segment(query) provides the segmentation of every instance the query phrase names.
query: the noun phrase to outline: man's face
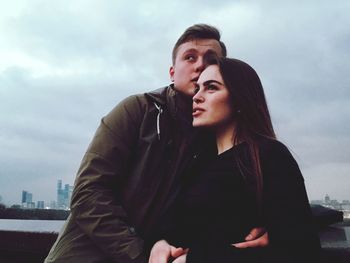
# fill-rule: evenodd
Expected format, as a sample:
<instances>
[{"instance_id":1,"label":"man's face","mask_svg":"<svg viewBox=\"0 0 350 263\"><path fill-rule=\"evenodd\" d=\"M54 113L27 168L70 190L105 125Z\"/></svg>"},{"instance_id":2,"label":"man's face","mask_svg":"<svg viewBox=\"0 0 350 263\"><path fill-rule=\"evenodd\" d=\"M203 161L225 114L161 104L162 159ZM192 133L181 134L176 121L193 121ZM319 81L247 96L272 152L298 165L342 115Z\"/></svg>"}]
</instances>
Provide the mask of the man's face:
<instances>
[{"instance_id":1,"label":"man's face","mask_svg":"<svg viewBox=\"0 0 350 263\"><path fill-rule=\"evenodd\" d=\"M178 47L174 64L170 69L170 77L174 84L176 90L184 94L189 96L193 96L195 91L196 83L199 77L200 73L204 70L203 57L208 51L213 52L220 56L222 55L222 51L220 45L218 41L213 39L194 39L196 40L189 41L182 44Z\"/></svg>"}]
</instances>

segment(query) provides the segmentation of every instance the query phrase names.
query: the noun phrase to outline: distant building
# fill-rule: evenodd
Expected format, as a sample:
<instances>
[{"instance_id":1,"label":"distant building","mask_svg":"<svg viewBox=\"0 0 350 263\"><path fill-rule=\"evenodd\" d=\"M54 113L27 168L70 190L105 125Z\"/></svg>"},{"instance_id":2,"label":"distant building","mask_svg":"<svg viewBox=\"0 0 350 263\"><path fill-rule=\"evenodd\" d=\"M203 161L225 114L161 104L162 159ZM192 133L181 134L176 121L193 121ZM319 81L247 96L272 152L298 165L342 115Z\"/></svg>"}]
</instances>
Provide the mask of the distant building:
<instances>
[{"instance_id":1,"label":"distant building","mask_svg":"<svg viewBox=\"0 0 350 263\"><path fill-rule=\"evenodd\" d=\"M325 204L330 204L330 198L328 194L326 194L325 199Z\"/></svg>"},{"instance_id":2,"label":"distant building","mask_svg":"<svg viewBox=\"0 0 350 263\"><path fill-rule=\"evenodd\" d=\"M331 199L329 195L327 194L323 200L313 200L309 203L312 203L310 204L321 205L337 210L342 211L343 213L344 218L350 218L350 201L348 200L343 200L341 203L334 199Z\"/></svg>"},{"instance_id":3,"label":"distant building","mask_svg":"<svg viewBox=\"0 0 350 263\"><path fill-rule=\"evenodd\" d=\"M338 210L341 210L342 208L341 204L336 200L331 200L330 202L330 206Z\"/></svg>"},{"instance_id":4,"label":"distant building","mask_svg":"<svg viewBox=\"0 0 350 263\"><path fill-rule=\"evenodd\" d=\"M45 208L44 203L44 201L37 201L37 208L40 209L44 209Z\"/></svg>"},{"instance_id":5,"label":"distant building","mask_svg":"<svg viewBox=\"0 0 350 263\"><path fill-rule=\"evenodd\" d=\"M27 203L32 203L33 201L33 194L31 193L27 193L27 201L26 199Z\"/></svg>"},{"instance_id":6,"label":"distant building","mask_svg":"<svg viewBox=\"0 0 350 263\"><path fill-rule=\"evenodd\" d=\"M35 208L35 203L33 201L33 194L27 191L23 190L22 193L22 208Z\"/></svg>"},{"instance_id":7,"label":"distant building","mask_svg":"<svg viewBox=\"0 0 350 263\"><path fill-rule=\"evenodd\" d=\"M70 207L70 203L72 195L73 190L73 186L69 185L70 184L65 184L65 198L66 206L69 207Z\"/></svg>"},{"instance_id":8,"label":"distant building","mask_svg":"<svg viewBox=\"0 0 350 263\"><path fill-rule=\"evenodd\" d=\"M310 203L314 205L323 205L324 201L322 200L311 200L311 202Z\"/></svg>"},{"instance_id":9,"label":"distant building","mask_svg":"<svg viewBox=\"0 0 350 263\"><path fill-rule=\"evenodd\" d=\"M33 209L35 208L35 202L28 202L26 208Z\"/></svg>"},{"instance_id":10,"label":"distant building","mask_svg":"<svg viewBox=\"0 0 350 263\"><path fill-rule=\"evenodd\" d=\"M64 189L62 186L62 180L58 180L57 185L57 209L65 209L65 210L70 208L70 202L73 189L73 186L68 185L70 184L65 184Z\"/></svg>"},{"instance_id":11,"label":"distant building","mask_svg":"<svg viewBox=\"0 0 350 263\"><path fill-rule=\"evenodd\" d=\"M26 203L27 197L27 191L24 191L23 189L22 194L22 204L25 203Z\"/></svg>"},{"instance_id":12,"label":"distant building","mask_svg":"<svg viewBox=\"0 0 350 263\"><path fill-rule=\"evenodd\" d=\"M50 204L49 208L52 209L57 209L57 205L56 201L51 201Z\"/></svg>"},{"instance_id":13,"label":"distant building","mask_svg":"<svg viewBox=\"0 0 350 263\"><path fill-rule=\"evenodd\" d=\"M62 187L62 180L58 180L57 185L57 208L60 209L65 209L64 204L64 195Z\"/></svg>"}]
</instances>

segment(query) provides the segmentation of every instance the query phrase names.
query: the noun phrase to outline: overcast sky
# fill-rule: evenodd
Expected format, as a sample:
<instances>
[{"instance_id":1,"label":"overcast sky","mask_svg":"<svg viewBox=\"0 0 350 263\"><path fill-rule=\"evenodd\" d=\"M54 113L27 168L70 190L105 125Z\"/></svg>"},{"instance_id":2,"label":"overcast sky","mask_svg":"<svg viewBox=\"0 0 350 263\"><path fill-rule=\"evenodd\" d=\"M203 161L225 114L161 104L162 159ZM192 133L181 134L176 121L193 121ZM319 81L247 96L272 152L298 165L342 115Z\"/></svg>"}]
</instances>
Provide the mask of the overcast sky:
<instances>
[{"instance_id":1,"label":"overcast sky","mask_svg":"<svg viewBox=\"0 0 350 263\"><path fill-rule=\"evenodd\" d=\"M291 0L283 1L262 0L230 1L199 0L191 1L62 0L58 1L36 0L0 1L0 194L5 204L20 203L22 190L32 191L34 200L56 200L56 189L57 179L72 185L81 159L102 117L126 96L155 89L170 83L168 73L171 62L171 50L176 40L186 28L196 23L207 23L218 27L227 46L229 56L241 59L252 65L258 73L265 89L276 131L280 140L290 147L302 170L310 199L322 199L328 193L332 199L350 199L350 1L324 1L320 0L300 1Z\"/></svg>"}]
</instances>

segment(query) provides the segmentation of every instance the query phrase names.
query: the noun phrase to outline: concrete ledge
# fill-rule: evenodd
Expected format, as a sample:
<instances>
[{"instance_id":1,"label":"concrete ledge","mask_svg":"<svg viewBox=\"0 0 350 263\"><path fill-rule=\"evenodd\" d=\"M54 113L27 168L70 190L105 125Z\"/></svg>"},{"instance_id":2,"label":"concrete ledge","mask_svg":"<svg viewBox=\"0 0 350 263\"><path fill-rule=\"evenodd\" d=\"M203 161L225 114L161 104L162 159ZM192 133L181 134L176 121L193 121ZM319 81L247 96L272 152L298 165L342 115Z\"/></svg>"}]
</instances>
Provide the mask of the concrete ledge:
<instances>
[{"instance_id":1,"label":"concrete ledge","mask_svg":"<svg viewBox=\"0 0 350 263\"><path fill-rule=\"evenodd\" d=\"M10 231L0 231L0 250L5 251L11 251L16 252L44 254L49 252L50 248L57 238L58 234L56 233L31 232Z\"/></svg>"},{"instance_id":2,"label":"concrete ledge","mask_svg":"<svg viewBox=\"0 0 350 263\"><path fill-rule=\"evenodd\" d=\"M11 221L10 223L0 220L0 228L1 230L1 221L8 226L7 229L3 228L0 232L0 263L44 262L43 261L57 237L60 229L64 222L65 221L58 221L57 224L48 227L45 221L37 220L29 220ZM323 250L322 253L324 263L350 263L350 226L346 226L341 224L336 224L331 226L326 227L319 229L319 234ZM36 231L22 231L30 225L30 229L36 229ZM41 231L44 229L49 229L49 231Z\"/></svg>"},{"instance_id":3,"label":"concrete ledge","mask_svg":"<svg viewBox=\"0 0 350 263\"><path fill-rule=\"evenodd\" d=\"M0 263L11 263L34 262L43 262L55 240L57 239L58 233L33 232L13 231L0 231Z\"/></svg>"},{"instance_id":4,"label":"concrete ledge","mask_svg":"<svg viewBox=\"0 0 350 263\"><path fill-rule=\"evenodd\" d=\"M44 262L43 261L57 237L58 233L52 232L34 232L12 231L0 231L0 263ZM349 240L347 234L350 230L350 227L330 227L320 231L320 236L323 249L322 254L324 263L346 263L350 262L350 253Z\"/></svg>"},{"instance_id":5,"label":"concrete ledge","mask_svg":"<svg viewBox=\"0 0 350 263\"><path fill-rule=\"evenodd\" d=\"M349 263L350 261L350 249L329 248L323 248L322 255L323 260L322 263Z\"/></svg>"}]
</instances>

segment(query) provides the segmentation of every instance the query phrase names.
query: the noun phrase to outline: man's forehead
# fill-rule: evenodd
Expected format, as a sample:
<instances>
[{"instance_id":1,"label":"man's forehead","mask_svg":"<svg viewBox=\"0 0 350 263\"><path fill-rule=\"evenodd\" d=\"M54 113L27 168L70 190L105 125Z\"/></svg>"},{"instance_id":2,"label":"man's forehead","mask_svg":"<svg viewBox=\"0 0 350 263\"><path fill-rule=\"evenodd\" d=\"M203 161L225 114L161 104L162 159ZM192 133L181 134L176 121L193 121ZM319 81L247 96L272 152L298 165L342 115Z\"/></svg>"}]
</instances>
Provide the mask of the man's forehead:
<instances>
[{"instance_id":1,"label":"man's forehead","mask_svg":"<svg viewBox=\"0 0 350 263\"><path fill-rule=\"evenodd\" d=\"M189 50L197 51L211 49L216 52L220 52L221 54L221 47L218 41L214 39L194 39L184 43L179 46L179 51L184 52L188 51Z\"/></svg>"}]
</instances>

